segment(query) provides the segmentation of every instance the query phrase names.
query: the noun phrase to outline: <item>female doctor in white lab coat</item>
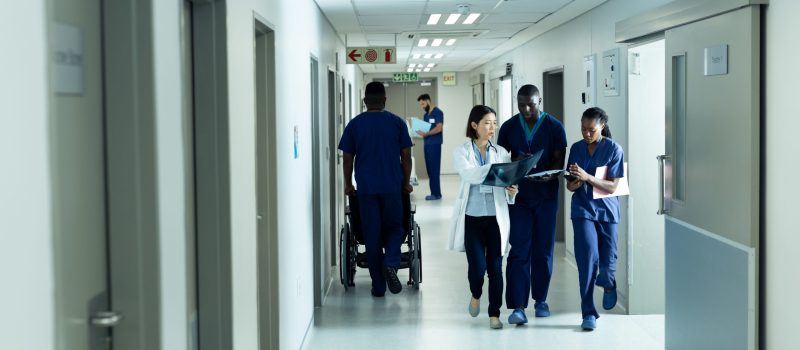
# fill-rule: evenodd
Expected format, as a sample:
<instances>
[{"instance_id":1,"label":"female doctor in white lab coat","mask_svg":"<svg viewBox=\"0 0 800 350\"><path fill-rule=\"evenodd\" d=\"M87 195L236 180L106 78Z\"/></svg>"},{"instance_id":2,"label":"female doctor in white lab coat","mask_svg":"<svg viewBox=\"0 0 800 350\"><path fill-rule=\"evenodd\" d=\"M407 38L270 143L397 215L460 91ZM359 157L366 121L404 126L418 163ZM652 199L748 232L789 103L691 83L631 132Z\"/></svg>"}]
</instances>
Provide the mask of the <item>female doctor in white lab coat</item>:
<instances>
[{"instance_id":1,"label":"female doctor in white lab coat","mask_svg":"<svg viewBox=\"0 0 800 350\"><path fill-rule=\"evenodd\" d=\"M468 278L472 296L468 308L470 315L475 318L480 312L480 300L485 273L489 275L489 302L488 311L491 329L499 329L503 326L499 319L503 291L502 258L507 250L509 223L508 204L513 204L517 191L517 186L504 188L481 185L489 170L492 163L510 162L510 154L502 147L493 144L490 140L494 135L497 125L496 114L489 106L476 105L470 112L466 133L470 140L454 150L454 166L461 178L461 184L450 227L448 249L466 252L468 264Z\"/></svg>"}]
</instances>

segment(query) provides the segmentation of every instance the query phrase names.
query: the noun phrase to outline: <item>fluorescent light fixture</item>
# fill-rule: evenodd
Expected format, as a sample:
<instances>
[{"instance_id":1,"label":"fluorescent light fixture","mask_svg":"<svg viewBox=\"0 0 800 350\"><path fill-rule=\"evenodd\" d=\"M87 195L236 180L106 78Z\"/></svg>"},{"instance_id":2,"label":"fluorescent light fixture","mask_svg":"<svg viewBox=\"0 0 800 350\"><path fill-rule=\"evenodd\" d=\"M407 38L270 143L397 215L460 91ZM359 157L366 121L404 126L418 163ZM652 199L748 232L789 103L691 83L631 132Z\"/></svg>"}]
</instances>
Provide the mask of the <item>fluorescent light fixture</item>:
<instances>
[{"instance_id":1,"label":"fluorescent light fixture","mask_svg":"<svg viewBox=\"0 0 800 350\"><path fill-rule=\"evenodd\" d=\"M431 70L431 68L426 68L422 71L426 72L430 72Z\"/></svg>"},{"instance_id":2,"label":"fluorescent light fixture","mask_svg":"<svg viewBox=\"0 0 800 350\"><path fill-rule=\"evenodd\" d=\"M419 48L420 47L424 47L427 46L428 42L428 39L420 39L418 43Z\"/></svg>"},{"instance_id":3,"label":"fluorescent light fixture","mask_svg":"<svg viewBox=\"0 0 800 350\"><path fill-rule=\"evenodd\" d=\"M419 65L418 63L416 67L419 68L423 68L423 64L420 63Z\"/></svg>"},{"instance_id":4,"label":"fluorescent light fixture","mask_svg":"<svg viewBox=\"0 0 800 350\"><path fill-rule=\"evenodd\" d=\"M427 68L431 68L435 66L435 63L429 63L427 66Z\"/></svg>"},{"instance_id":5,"label":"fluorescent light fixture","mask_svg":"<svg viewBox=\"0 0 800 350\"><path fill-rule=\"evenodd\" d=\"M463 24L473 24L477 19L480 15L480 13L473 13L469 15L468 15L466 19L464 20Z\"/></svg>"},{"instance_id":6,"label":"fluorescent light fixture","mask_svg":"<svg viewBox=\"0 0 800 350\"><path fill-rule=\"evenodd\" d=\"M431 14L427 22L428 25L437 25L442 15L440 14Z\"/></svg>"},{"instance_id":7,"label":"fluorescent light fixture","mask_svg":"<svg viewBox=\"0 0 800 350\"><path fill-rule=\"evenodd\" d=\"M439 53L435 55L434 58L437 59L441 59L444 55L445 54Z\"/></svg>"},{"instance_id":8,"label":"fluorescent light fixture","mask_svg":"<svg viewBox=\"0 0 800 350\"><path fill-rule=\"evenodd\" d=\"M409 73L414 71L414 69L413 68L409 68L408 67L407 72L409 72Z\"/></svg>"},{"instance_id":9,"label":"fluorescent light fixture","mask_svg":"<svg viewBox=\"0 0 800 350\"><path fill-rule=\"evenodd\" d=\"M409 68L414 68L415 66L415 64L411 63L413 64L409 64Z\"/></svg>"},{"instance_id":10,"label":"fluorescent light fixture","mask_svg":"<svg viewBox=\"0 0 800 350\"><path fill-rule=\"evenodd\" d=\"M445 23L445 24L450 25L455 24L458 20L460 18L461 14L455 13L449 15Z\"/></svg>"},{"instance_id":11,"label":"fluorescent light fixture","mask_svg":"<svg viewBox=\"0 0 800 350\"><path fill-rule=\"evenodd\" d=\"M442 43L443 39L441 39L437 38L432 41L431 46L436 47L440 46Z\"/></svg>"},{"instance_id":12,"label":"fluorescent light fixture","mask_svg":"<svg viewBox=\"0 0 800 350\"><path fill-rule=\"evenodd\" d=\"M420 59L422 55L420 54L414 54L413 57L413 59Z\"/></svg>"},{"instance_id":13,"label":"fluorescent light fixture","mask_svg":"<svg viewBox=\"0 0 800 350\"><path fill-rule=\"evenodd\" d=\"M417 69L414 71L418 72L422 72L422 69Z\"/></svg>"},{"instance_id":14,"label":"fluorescent light fixture","mask_svg":"<svg viewBox=\"0 0 800 350\"><path fill-rule=\"evenodd\" d=\"M424 81L419 84L424 87L426 86L430 86L433 84L429 81Z\"/></svg>"},{"instance_id":15,"label":"fluorescent light fixture","mask_svg":"<svg viewBox=\"0 0 800 350\"><path fill-rule=\"evenodd\" d=\"M456 39L450 39L446 42L446 46L452 46L456 41Z\"/></svg>"},{"instance_id":16,"label":"fluorescent light fixture","mask_svg":"<svg viewBox=\"0 0 800 350\"><path fill-rule=\"evenodd\" d=\"M422 57L425 59L429 59L434 55L432 54L426 54Z\"/></svg>"}]
</instances>

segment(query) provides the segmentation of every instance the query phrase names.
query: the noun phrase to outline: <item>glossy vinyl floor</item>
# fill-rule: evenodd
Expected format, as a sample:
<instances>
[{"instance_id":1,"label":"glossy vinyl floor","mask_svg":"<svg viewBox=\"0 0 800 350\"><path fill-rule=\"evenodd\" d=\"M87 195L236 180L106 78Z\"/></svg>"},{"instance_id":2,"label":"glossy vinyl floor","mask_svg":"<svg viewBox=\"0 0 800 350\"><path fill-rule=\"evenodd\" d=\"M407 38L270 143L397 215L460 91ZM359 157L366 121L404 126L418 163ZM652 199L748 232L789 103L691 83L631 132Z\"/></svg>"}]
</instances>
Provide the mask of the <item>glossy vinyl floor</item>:
<instances>
[{"instance_id":1,"label":"glossy vinyl floor","mask_svg":"<svg viewBox=\"0 0 800 350\"><path fill-rule=\"evenodd\" d=\"M345 292L338 280L338 274L322 307L315 310L314 322L306 338L303 349L383 349L512 349L518 347L529 349L664 349L664 315L628 316L618 307L610 311L601 310L602 289L595 289L596 304L601 314L596 331L584 332L579 327L581 321L580 302L577 287L577 269L565 257L564 243L556 244L554 271L548 298L552 316L547 318L534 318L532 308L528 310L529 322L526 326L514 326L507 324L508 310L503 305L500 318L504 324L503 330L490 330L486 307L488 303L488 278L485 283L480 315L474 319L468 315L467 307L470 296L467 279L467 262L464 254L445 250L447 231L458 184L458 176L442 176L444 199L437 201L425 201L424 196L429 194L427 181L422 181L415 189L412 199L417 205L416 220L421 227L423 250L423 283L418 291L405 285L409 270L400 270L399 276L404 285L403 291L396 295L387 292L385 298L373 298L370 294L370 281L367 269L357 269L355 280L356 287Z\"/></svg>"}]
</instances>

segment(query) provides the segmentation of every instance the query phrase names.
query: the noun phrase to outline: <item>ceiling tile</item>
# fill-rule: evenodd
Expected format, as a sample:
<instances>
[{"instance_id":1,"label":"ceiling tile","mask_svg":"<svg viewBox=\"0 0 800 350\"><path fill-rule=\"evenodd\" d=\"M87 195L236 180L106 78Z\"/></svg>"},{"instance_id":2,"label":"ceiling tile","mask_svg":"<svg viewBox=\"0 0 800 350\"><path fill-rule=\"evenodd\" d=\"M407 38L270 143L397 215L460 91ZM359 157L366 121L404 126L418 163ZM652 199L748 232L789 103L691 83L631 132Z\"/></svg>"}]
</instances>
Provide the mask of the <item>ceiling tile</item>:
<instances>
[{"instance_id":1,"label":"ceiling tile","mask_svg":"<svg viewBox=\"0 0 800 350\"><path fill-rule=\"evenodd\" d=\"M382 2L366 2L366 3L356 0L355 3L355 7L358 15L384 15L388 13L399 15L421 15L424 11L426 2L422 1L392 2L380 1Z\"/></svg>"},{"instance_id":2,"label":"ceiling tile","mask_svg":"<svg viewBox=\"0 0 800 350\"><path fill-rule=\"evenodd\" d=\"M506 0L508 1L503 1L497 9L500 13L533 12L537 12L552 13L575 0Z\"/></svg>"},{"instance_id":3,"label":"ceiling tile","mask_svg":"<svg viewBox=\"0 0 800 350\"><path fill-rule=\"evenodd\" d=\"M513 13L491 14L484 19L480 24L487 25L493 24L514 23L525 23L532 24L539 21L543 18L549 14L547 13L541 13L537 12L535 13L529 12L527 13Z\"/></svg>"},{"instance_id":4,"label":"ceiling tile","mask_svg":"<svg viewBox=\"0 0 800 350\"><path fill-rule=\"evenodd\" d=\"M416 15L377 15L375 16L359 16L359 21L362 25L367 26L383 26L406 25L418 25L422 16Z\"/></svg>"}]
</instances>

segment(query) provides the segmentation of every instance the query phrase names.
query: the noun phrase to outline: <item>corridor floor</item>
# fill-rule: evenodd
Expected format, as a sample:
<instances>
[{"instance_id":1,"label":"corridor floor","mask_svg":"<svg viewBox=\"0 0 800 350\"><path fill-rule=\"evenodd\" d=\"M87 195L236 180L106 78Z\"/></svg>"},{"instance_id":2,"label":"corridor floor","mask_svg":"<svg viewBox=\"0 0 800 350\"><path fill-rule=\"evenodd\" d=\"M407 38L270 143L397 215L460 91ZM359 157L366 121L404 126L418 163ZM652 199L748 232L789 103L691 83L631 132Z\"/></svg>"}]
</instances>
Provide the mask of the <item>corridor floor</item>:
<instances>
[{"instance_id":1,"label":"corridor floor","mask_svg":"<svg viewBox=\"0 0 800 350\"><path fill-rule=\"evenodd\" d=\"M508 310L503 306L500 317L505 327L501 330L490 330L486 311L488 293L484 292L481 302L481 315L473 319L467 312L467 305L470 297L466 275L467 267L465 254L445 250L448 226L458 185L458 176L442 176L444 199L437 201L425 201L424 197L428 192L427 180L415 187L411 198L417 205L416 220L422 229L423 259L423 283L418 291L405 285L401 293L394 295L388 292L384 298L373 298L370 294L370 280L366 269L358 269L355 278L356 287L345 292L338 280L338 274L322 307L316 309L313 324L305 340L303 349L377 349L382 350L405 349L510 349L518 347L526 349L664 349L664 315L629 316L619 307L607 312L602 309L597 328L594 332L583 332L579 327L581 319L579 298L577 288L577 269L565 257L564 243L557 244L555 255L554 268L548 300L553 316L546 318L534 318L532 310L528 310L529 322L526 326L514 326L507 324ZM596 305L600 308L603 291L596 289ZM400 270L399 277L405 283L408 277L408 270Z\"/></svg>"}]
</instances>

